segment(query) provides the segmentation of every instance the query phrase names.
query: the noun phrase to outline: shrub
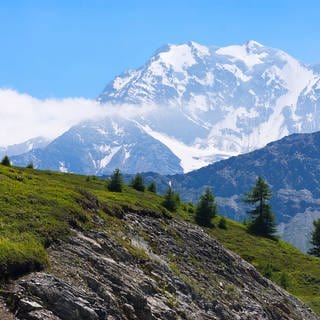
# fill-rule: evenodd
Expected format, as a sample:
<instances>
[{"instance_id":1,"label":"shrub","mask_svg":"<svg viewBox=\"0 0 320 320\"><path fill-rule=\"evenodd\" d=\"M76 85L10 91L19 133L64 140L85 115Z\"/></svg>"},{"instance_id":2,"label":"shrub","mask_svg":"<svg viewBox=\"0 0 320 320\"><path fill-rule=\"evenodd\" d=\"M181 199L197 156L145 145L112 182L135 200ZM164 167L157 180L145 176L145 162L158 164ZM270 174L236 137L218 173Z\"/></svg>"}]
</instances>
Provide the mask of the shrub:
<instances>
[{"instance_id":1,"label":"shrub","mask_svg":"<svg viewBox=\"0 0 320 320\"><path fill-rule=\"evenodd\" d=\"M262 271L262 275L267 278L270 279L272 278L273 274L273 267L271 263L267 263L263 268Z\"/></svg>"},{"instance_id":2,"label":"shrub","mask_svg":"<svg viewBox=\"0 0 320 320\"><path fill-rule=\"evenodd\" d=\"M289 278L287 273L285 272L281 272L280 279L279 278L279 283L282 288L287 289L289 286Z\"/></svg>"}]
</instances>

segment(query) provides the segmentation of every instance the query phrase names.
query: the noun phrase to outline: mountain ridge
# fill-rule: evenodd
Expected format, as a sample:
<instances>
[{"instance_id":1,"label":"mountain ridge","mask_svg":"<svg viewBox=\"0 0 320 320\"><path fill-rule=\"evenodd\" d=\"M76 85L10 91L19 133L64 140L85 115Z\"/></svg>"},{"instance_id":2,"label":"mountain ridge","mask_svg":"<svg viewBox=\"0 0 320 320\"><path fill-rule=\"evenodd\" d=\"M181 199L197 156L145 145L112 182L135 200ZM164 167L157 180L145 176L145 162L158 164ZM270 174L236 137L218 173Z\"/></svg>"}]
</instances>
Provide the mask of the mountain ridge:
<instances>
[{"instance_id":1,"label":"mountain ridge","mask_svg":"<svg viewBox=\"0 0 320 320\"><path fill-rule=\"evenodd\" d=\"M157 153L161 154L161 148L168 147L172 153L171 160L167 157L158 160L164 162L164 167L170 167L170 162L179 158L180 164L174 170L188 172L222 159L254 150L291 133L320 131L320 112L318 107L320 99L320 74L315 67L305 65L281 50L267 47L254 41L249 41L245 44L222 47L204 46L195 42L190 42L179 45L168 45L160 49L140 68L126 71L109 83L97 99L107 108L112 106L120 111L129 104L137 109L136 115L123 115L136 122L138 135L146 134L159 142ZM107 152L89 160L90 174L100 174L93 164L111 155ZM115 158L118 167L124 171L132 172L135 168L122 164L121 160ZM81 135L88 145L86 149L94 149L93 144L83 131ZM148 167L151 157L141 159L144 166ZM104 131L113 130L107 120ZM114 141L124 144L121 137L114 136ZM42 168L50 168L49 164L42 160ZM62 155L56 162L66 162ZM140 137L130 137L136 140ZM132 158L138 158L138 153ZM171 171L161 173L175 173ZM93 122L91 130L95 127Z\"/></svg>"},{"instance_id":2,"label":"mountain ridge","mask_svg":"<svg viewBox=\"0 0 320 320\"><path fill-rule=\"evenodd\" d=\"M306 134L293 134L274 142L269 143L266 147L244 154L226 159L183 175L162 176L148 173L144 175L148 182L153 180L157 182L160 192L164 192L169 182L181 195L185 201L197 201L205 186L211 186L216 196L221 214L226 215L238 221L243 221L246 217L246 207L241 200L245 192L249 191L254 184L257 177L262 176L269 184L273 193L271 204L277 217L280 233L284 239L304 251L310 247L309 240L313 220L320 217L320 181L317 173L320 167L320 132Z\"/></svg>"}]
</instances>

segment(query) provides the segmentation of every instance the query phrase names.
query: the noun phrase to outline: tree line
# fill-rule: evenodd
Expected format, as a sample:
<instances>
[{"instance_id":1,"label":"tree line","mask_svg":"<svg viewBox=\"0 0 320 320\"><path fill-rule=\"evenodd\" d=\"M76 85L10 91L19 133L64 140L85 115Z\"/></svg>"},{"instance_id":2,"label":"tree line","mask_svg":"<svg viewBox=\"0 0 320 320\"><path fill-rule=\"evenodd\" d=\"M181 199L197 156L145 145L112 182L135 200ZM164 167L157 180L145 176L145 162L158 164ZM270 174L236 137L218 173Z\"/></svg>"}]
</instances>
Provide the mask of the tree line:
<instances>
[{"instance_id":1,"label":"tree line","mask_svg":"<svg viewBox=\"0 0 320 320\"><path fill-rule=\"evenodd\" d=\"M275 217L268 202L271 199L272 193L268 184L262 177L258 177L255 184L249 192L245 193L243 200L244 203L252 206L252 209L247 211L248 219L246 222L248 232L257 235L273 239L277 239L276 234L276 230ZM195 222L201 226L210 228L214 226L213 220L218 214L217 205L211 188L207 187L197 202L195 210ZM311 233L311 241L310 239L311 248L308 252L309 254L320 257L320 218L312 222L314 227ZM162 205L169 211L174 212L178 209L180 202L180 198L179 194L175 192L170 185L165 193ZM122 192L124 183L120 169L115 169L107 185L108 190L114 192ZM138 191L143 192L146 190L153 193L157 193L156 185L153 181L147 186L145 186L143 178L141 174L137 174L131 181L130 186ZM225 229L227 228L227 220L222 216L219 222L218 227ZM0 164L6 166L11 166L11 162L8 156L4 156ZM33 169L33 164L29 163L26 168Z\"/></svg>"},{"instance_id":2,"label":"tree line","mask_svg":"<svg viewBox=\"0 0 320 320\"><path fill-rule=\"evenodd\" d=\"M247 230L251 233L256 235L274 239L277 239L276 232L275 217L268 202L271 197L271 191L268 184L266 182L262 177L258 177L255 184L249 192L245 194L243 202L254 207L246 213L248 213ZM218 215L218 210L214 195L210 187L206 187L196 204L195 211L195 221L198 225L209 228L214 227L213 219ZM177 211L180 204L180 198L179 194L175 192L171 186L168 187L163 197L162 206L172 212ZM122 192L124 182L123 181L122 175L119 169L115 169L108 183L108 190L115 192ZM139 191L143 192L146 190L156 193L156 186L154 182L152 182L146 187L141 174L137 174L130 182L130 186ZM227 220L222 216L217 226L223 228L227 228Z\"/></svg>"}]
</instances>

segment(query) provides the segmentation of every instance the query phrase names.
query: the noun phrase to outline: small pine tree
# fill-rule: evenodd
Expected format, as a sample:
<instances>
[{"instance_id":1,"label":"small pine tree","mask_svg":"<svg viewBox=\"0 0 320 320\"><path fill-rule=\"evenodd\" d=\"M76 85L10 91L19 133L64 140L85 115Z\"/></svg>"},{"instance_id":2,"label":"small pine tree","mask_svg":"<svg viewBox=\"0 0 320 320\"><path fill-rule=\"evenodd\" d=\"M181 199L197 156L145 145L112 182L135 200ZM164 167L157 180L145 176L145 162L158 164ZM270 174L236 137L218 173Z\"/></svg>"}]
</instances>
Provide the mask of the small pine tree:
<instances>
[{"instance_id":1,"label":"small pine tree","mask_svg":"<svg viewBox=\"0 0 320 320\"><path fill-rule=\"evenodd\" d=\"M195 219L197 223L198 224L202 226L208 227L212 227L213 225L212 220L217 214L217 206L215 202L213 194L210 188L208 187L201 196L198 203L196 207L196 214Z\"/></svg>"},{"instance_id":2,"label":"small pine tree","mask_svg":"<svg viewBox=\"0 0 320 320\"><path fill-rule=\"evenodd\" d=\"M255 213L256 217L249 223L248 227L248 231L253 234L260 235L265 237L274 238L275 236L276 231L275 222L275 218L272 212L271 211L271 207L267 204L263 204L261 209L260 205L257 207L257 211L259 211L259 214Z\"/></svg>"},{"instance_id":3,"label":"small pine tree","mask_svg":"<svg viewBox=\"0 0 320 320\"><path fill-rule=\"evenodd\" d=\"M314 228L311 234L311 238L310 243L312 244L312 248L308 251L308 253L315 256L320 257L320 219L316 219L318 220L314 220L313 223Z\"/></svg>"},{"instance_id":4,"label":"small pine tree","mask_svg":"<svg viewBox=\"0 0 320 320\"><path fill-rule=\"evenodd\" d=\"M114 192L122 192L123 182L122 175L119 169L115 169L111 177L111 179L108 184L108 190Z\"/></svg>"},{"instance_id":5,"label":"small pine tree","mask_svg":"<svg viewBox=\"0 0 320 320\"><path fill-rule=\"evenodd\" d=\"M156 193L157 192L156 185L153 181L148 185L147 191L148 190L149 192Z\"/></svg>"},{"instance_id":6,"label":"small pine tree","mask_svg":"<svg viewBox=\"0 0 320 320\"><path fill-rule=\"evenodd\" d=\"M220 229L227 229L227 222L224 216L222 216L219 221L218 226Z\"/></svg>"},{"instance_id":7,"label":"small pine tree","mask_svg":"<svg viewBox=\"0 0 320 320\"><path fill-rule=\"evenodd\" d=\"M163 199L162 205L168 210L173 212L177 210L178 206L177 195L173 190L172 187L169 186L164 196L164 201Z\"/></svg>"},{"instance_id":8,"label":"small pine tree","mask_svg":"<svg viewBox=\"0 0 320 320\"><path fill-rule=\"evenodd\" d=\"M143 192L145 191L145 187L143 179L144 178L140 175L142 174L137 174L132 180L130 184L130 186L139 191Z\"/></svg>"},{"instance_id":9,"label":"small pine tree","mask_svg":"<svg viewBox=\"0 0 320 320\"><path fill-rule=\"evenodd\" d=\"M253 210L248 211L250 221L248 225L248 231L251 233L262 236L271 238L275 238L276 229L275 222L275 218L267 201L270 200L272 194L267 183L259 176L255 185L250 192L248 192L245 196L244 202L256 206Z\"/></svg>"},{"instance_id":10,"label":"small pine tree","mask_svg":"<svg viewBox=\"0 0 320 320\"><path fill-rule=\"evenodd\" d=\"M1 162L2 165L7 166L11 166L11 162L8 156L7 155L5 156L4 157Z\"/></svg>"},{"instance_id":11,"label":"small pine tree","mask_svg":"<svg viewBox=\"0 0 320 320\"><path fill-rule=\"evenodd\" d=\"M26 167L26 168L33 169L34 169L33 163L31 161Z\"/></svg>"}]
</instances>

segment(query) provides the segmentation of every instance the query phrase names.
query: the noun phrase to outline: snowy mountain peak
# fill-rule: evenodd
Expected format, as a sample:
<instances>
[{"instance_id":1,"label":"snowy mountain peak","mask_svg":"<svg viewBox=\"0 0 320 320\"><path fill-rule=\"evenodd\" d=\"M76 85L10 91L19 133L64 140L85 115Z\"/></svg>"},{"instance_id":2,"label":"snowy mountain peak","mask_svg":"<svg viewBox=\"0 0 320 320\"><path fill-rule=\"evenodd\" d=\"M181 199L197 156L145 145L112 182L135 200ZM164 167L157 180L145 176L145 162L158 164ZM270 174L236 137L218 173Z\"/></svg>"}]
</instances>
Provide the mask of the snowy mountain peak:
<instances>
[{"instance_id":1,"label":"snowy mountain peak","mask_svg":"<svg viewBox=\"0 0 320 320\"><path fill-rule=\"evenodd\" d=\"M164 46L141 67L135 70L129 70L115 78L98 98L100 102L117 104L119 109L124 104L143 106L143 110L148 109L147 113L136 112L133 122L120 123L118 118L71 131L57 142L61 147L61 158L54 165L64 163L63 168L72 171L80 164L73 159L67 159L63 152L64 144L68 144L68 150L75 150L74 143L78 143L80 149L90 155L82 165L96 173L118 166L126 171L149 169L170 173L193 170L218 160L259 148L290 133L320 130L320 77L315 68L306 66L285 52L264 46L252 40L243 44L224 47L205 46L192 41L181 44L172 44ZM163 165L157 167L149 155L142 157L142 150L147 142L157 156L157 161L163 161ZM54 142L48 148L56 153L57 148ZM138 141L146 141L143 145Z\"/></svg>"},{"instance_id":2,"label":"snowy mountain peak","mask_svg":"<svg viewBox=\"0 0 320 320\"><path fill-rule=\"evenodd\" d=\"M264 46L252 40L242 45L234 45L226 47L221 48L216 51L216 54L221 55L229 56L232 60L234 62L240 61L246 65L246 67L250 69L256 66L256 65L264 63L264 58L268 57L269 54Z\"/></svg>"},{"instance_id":3,"label":"snowy mountain peak","mask_svg":"<svg viewBox=\"0 0 320 320\"><path fill-rule=\"evenodd\" d=\"M254 40L248 40L245 45L246 45L247 48L251 50L258 48L261 48L265 46L260 43Z\"/></svg>"},{"instance_id":4,"label":"snowy mountain peak","mask_svg":"<svg viewBox=\"0 0 320 320\"><path fill-rule=\"evenodd\" d=\"M317 67L308 67L283 51L265 46L253 40L241 44L224 47L206 46L192 41L178 45L172 44L164 46L142 67L119 76L106 88L98 100L106 103L110 102L119 104L126 103L137 105L160 105L161 115L155 112L137 121L144 128L149 128L147 133L168 146L181 160L185 170L195 169L216 160L259 148L290 133L297 132L308 132L320 129L320 108L319 75Z\"/></svg>"},{"instance_id":5,"label":"snowy mountain peak","mask_svg":"<svg viewBox=\"0 0 320 320\"><path fill-rule=\"evenodd\" d=\"M188 42L189 46L193 48L194 52L199 56L201 57L208 56L210 55L210 51L209 47L205 46L193 41L189 41L191 42Z\"/></svg>"},{"instance_id":6,"label":"snowy mountain peak","mask_svg":"<svg viewBox=\"0 0 320 320\"><path fill-rule=\"evenodd\" d=\"M196 63L193 55L192 48L187 44L183 44L181 45L172 45L168 46L168 50L158 53L158 55L151 59L150 68L154 75L159 76L163 75L164 70L172 68L173 72L183 72L183 70L191 66Z\"/></svg>"},{"instance_id":7,"label":"snowy mountain peak","mask_svg":"<svg viewBox=\"0 0 320 320\"><path fill-rule=\"evenodd\" d=\"M170 72L183 73L189 68L199 63L198 59L200 60L210 55L210 48L195 42L191 41L189 42L177 45L171 44L166 45L156 52L155 56L150 59L148 66L149 70L153 76L165 76L168 71Z\"/></svg>"}]
</instances>

